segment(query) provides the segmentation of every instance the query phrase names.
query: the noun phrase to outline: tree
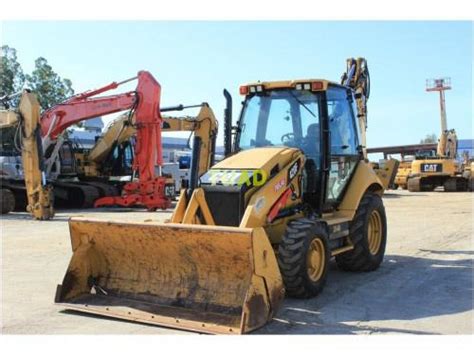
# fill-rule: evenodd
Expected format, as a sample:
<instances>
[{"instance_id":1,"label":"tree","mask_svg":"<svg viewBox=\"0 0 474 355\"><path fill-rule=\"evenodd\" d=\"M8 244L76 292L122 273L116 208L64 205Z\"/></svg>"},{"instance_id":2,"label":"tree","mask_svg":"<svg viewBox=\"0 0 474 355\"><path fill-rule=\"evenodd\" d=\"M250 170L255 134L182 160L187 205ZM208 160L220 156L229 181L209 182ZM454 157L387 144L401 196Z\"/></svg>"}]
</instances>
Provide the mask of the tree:
<instances>
[{"instance_id":1,"label":"tree","mask_svg":"<svg viewBox=\"0 0 474 355\"><path fill-rule=\"evenodd\" d=\"M46 109L64 100L68 97L74 94L71 81L68 79L63 79L54 71L45 58L41 57L35 60L35 68L31 75L26 75L27 82L30 89L37 94L39 102L42 108Z\"/></svg>"},{"instance_id":2,"label":"tree","mask_svg":"<svg viewBox=\"0 0 474 355\"><path fill-rule=\"evenodd\" d=\"M427 134L424 139L422 139L420 140L420 144L426 144L433 143L437 143L437 138L436 134Z\"/></svg>"},{"instance_id":3,"label":"tree","mask_svg":"<svg viewBox=\"0 0 474 355\"><path fill-rule=\"evenodd\" d=\"M10 47L7 45L3 45L1 48L0 77L0 97L13 94L22 90L25 80L25 76L21 67L17 60L17 53L15 49ZM16 105L18 101L18 97L17 99L12 100L11 104Z\"/></svg>"}]
</instances>

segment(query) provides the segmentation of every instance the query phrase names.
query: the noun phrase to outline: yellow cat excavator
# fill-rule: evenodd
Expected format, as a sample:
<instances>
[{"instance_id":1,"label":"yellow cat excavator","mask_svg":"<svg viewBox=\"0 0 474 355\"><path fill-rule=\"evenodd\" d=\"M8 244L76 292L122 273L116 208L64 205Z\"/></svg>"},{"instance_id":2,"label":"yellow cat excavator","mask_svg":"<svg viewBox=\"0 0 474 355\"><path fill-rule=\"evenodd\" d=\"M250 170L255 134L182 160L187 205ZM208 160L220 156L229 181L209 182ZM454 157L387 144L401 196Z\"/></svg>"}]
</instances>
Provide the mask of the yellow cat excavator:
<instances>
[{"instance_id":1,"label":"yellow cat excavator","mask_svg":"<svg viewBox=\"0 0 474 355\"><path fill-rule=\"evenodd\" d=\"M444 91L451 89L450 78L442 78L427 81L427 92L439 92L440 98L441 133L438 142L435 156L417 155L411 164L411 170L407 180L407 187L410 192L427 191L431 191L439 186L443 186L445 192L467 191L468 185L468 180L463 176L462 165L456 160L458 142L456 133L454 129L448 130L447 124L445 98Z\"/></svg>"},{"instance_id":2,"label":"yellow cat excavator","mask_svg":"<svg viewBox=\"0 0 474 355\"><path fill-rule=\"evenodd\" d=\"M364 58L350 58L341 83L318 79L258 82L240 86L240 92L244 97L242 110L236 127L232 127L230 98L228 94L224 133L226 158L200 174L194 174L187 189L183 191L169 223L111 221L74 218L69 221L73 254L62 283L57 288L55 303L64 308L135 321L207 333L239 334L249 332L265 325L277 312L285 295L302 298L314 297L322 291L327 280L329 260L334 256L340 269L351 271L375 271L383 260L387 238L387 224L382 200L383 184L365 157L366 104L368 96L368 68ZM201 162L197 150L192 152L194 167Z\"/></svg>"},{"instance_id":3,"label":"yellow cat excavator","mask_svg":"<svg viewBox=\"0 0 474 355\"><path fill-rule=\"evenodd\" d=\"M199 108L199 113L195 116L172 116L162 115L162 132L190 132L194 135L193 148L198 154L196 157L198 165L191 168L191 175L196 174L201 175L207 171L214 163L215 147L215 141L217 136L218 124L213 111L207 102L199 104L186 106L180 105L160 108L161 113L181 111L186 109ZM98 175L98 170L103 169L104 163L116 146L128 141L136 134L136 129L134 125L134 116L127 113L122 115L112 122L106 132L89 152L78 155L82 171L85 176L93 177Z\"/></svg>"}]
</instances>

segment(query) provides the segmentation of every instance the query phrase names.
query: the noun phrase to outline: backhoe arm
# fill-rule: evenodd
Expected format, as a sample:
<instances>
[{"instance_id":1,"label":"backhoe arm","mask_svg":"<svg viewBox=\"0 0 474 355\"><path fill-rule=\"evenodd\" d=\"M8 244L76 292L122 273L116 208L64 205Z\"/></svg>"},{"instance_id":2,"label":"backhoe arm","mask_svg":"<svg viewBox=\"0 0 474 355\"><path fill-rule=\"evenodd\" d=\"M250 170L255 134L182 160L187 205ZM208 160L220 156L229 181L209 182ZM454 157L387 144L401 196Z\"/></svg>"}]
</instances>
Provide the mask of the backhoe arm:
<instances>
[{"instance_id":1,"label":"backhoe arm","mask_svg":"<svg viewBox=\"0 0 474 355\"><path fill-rule=\"evenodd\" d=\"M341 79L342 84L352 89L354 93L354 97L356 102L360 141L364 158L368 161L367 150L367 141L366 137L367 123L367 104L370 94L370 76L366 59L361 57L357 58L350 58L346 60L347 66L346 70ZM390 159L379 164L372 164L372 167L376 173L385 189L387 189L393 185L400 161Z\"/></svg>"},{"instance_id":2,"label":"backhoe arm","mask_svg":"<svg viewBox=\"0 0 474 355\"><path fill-rule=\"evenodd\" d=\"M347 61L347 68L341 79L342 84L351 88L354 92L356 102L361 142L360 142L363 147L364 157L367 158L366 145L367 114L367 104L370 94L370 75L368 69L366 58L349 58Z\"/></svg>"}]
</instances>

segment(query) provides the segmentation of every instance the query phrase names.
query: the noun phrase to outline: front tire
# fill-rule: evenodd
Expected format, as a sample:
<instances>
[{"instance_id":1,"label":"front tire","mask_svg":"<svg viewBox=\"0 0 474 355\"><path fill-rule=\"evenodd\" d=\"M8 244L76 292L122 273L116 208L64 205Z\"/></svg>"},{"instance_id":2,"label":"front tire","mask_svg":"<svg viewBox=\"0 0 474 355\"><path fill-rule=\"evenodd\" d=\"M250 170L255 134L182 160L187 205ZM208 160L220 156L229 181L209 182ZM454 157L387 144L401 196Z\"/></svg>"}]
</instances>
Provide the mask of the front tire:
<instances>
[{"instance_id":1,"label":"front tire","mask_svg":"<svg viewBox=\"0 0 474 355\"><path fill-rule=\"evenodd\" d=\"M350 229L350 238L355 247L352 250L336 256L336 261L339 268L346 271L372 271L377 269L382 262L384 257L387 237L387 231L385 211L381 197L372 193L367 193L362 199L360 203Z\"/></svg>"},{"instance_id":2,"label":"front tire","mask_svg":"<svg viewBox=\"0 0 474 355\"><path fill-rule=\"evenodd\" d=\"M323 225L313 220L306 218L302 218L289 223L282 241L279 246L278 253L278 261L287 294L292 297L299 298L305 298L314 297L322 291L326 282L328 269L328 264L331 256L328 244L328 237L327 232Z\"/></svg>"}]
</instances>

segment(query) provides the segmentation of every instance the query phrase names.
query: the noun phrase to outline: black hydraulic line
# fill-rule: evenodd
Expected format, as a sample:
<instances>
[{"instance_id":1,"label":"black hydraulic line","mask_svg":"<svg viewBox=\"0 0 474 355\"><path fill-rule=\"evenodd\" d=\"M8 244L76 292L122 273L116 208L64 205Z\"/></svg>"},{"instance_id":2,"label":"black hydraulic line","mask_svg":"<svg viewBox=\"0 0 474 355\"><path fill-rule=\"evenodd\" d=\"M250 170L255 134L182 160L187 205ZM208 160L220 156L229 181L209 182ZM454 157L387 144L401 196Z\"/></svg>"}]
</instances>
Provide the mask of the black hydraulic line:
<instances>
[{"instance_id":1,"label":"black hydraulic line","mask_svg":"<svg viewBox=\"0 0 474 355\"><path fill-rule=\"evenodd\" d=\"M188 105L186 106L181 104L179 105L166 107L162 107L160 108L160 112L180 111L190 108L196 108L204 106L202 105L207 105L207 103L202 103L200 104L192 105Z\"/></svg>"},{"instance_id":2,"label":"black hydraulic line","mask_svg":"<svg viewBox=\"0 0 474 355\"><path fill-rule=\"evenodd\" d=\"M192 155L191 166L191 173L188 192L188 198L189 198L196 187L197 187L198 183L198 177L199 179L198 172L199 160L202 142L201 138L199 137L195 137L193 143Z\"/></svg>"}]
</instances>

